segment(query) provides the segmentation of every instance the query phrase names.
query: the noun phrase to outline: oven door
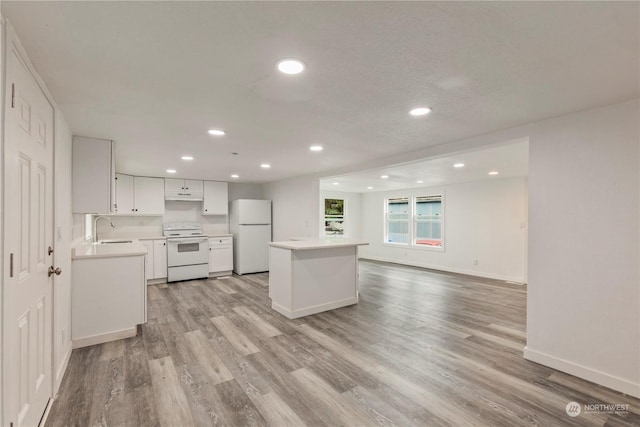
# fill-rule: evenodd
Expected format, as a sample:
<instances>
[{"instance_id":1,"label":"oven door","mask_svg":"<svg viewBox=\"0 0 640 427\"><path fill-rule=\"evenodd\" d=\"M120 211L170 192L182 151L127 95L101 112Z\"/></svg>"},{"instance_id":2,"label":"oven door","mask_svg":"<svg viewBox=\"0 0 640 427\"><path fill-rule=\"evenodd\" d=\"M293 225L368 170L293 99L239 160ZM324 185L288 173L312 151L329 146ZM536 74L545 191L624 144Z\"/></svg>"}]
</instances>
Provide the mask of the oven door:
<instances>
[{"instance_id":1,"label":"oven door","mask_svg":"<svg viewBox=\"0 0 640 427\"><path fill-rule=\"evenodd\" d=\"M167 238L167 263L168 267L182 266L200 264L207 264L209 255L208 252L208 237Z\"/></svg>"}]
</instances>

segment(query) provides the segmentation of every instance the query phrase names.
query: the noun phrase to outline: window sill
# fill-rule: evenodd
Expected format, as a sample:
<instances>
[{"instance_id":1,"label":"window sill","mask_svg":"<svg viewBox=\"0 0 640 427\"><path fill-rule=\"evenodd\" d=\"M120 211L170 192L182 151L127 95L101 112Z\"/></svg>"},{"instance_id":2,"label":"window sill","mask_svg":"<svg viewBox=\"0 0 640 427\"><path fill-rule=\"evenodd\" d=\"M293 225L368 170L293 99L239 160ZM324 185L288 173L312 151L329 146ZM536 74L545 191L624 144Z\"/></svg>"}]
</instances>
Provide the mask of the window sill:
<instances>
[{"instance_id":1,"label":"window sill","mask_svg":"<svg viewBox=\"0 0 640 427\"><path fill-rule=\"evenodd\" d=\"M405 243L395 243L383 242L383 246L406 249L422 251L433 252L445 252L444 246L439 247L424 245L417 245Z\"/></svg>"}]
</instances>

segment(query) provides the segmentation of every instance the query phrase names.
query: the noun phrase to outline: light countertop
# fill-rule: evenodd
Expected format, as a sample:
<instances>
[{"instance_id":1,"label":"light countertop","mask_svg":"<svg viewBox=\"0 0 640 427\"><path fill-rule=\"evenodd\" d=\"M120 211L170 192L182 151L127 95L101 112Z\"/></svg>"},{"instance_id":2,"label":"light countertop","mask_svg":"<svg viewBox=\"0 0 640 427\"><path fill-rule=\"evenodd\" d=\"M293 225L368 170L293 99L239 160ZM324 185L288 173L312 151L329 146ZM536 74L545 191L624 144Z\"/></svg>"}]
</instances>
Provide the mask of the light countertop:
<instances>
[{"instance_id":1,"label":"light countertop","mask_svg":"<svg viewBox=\"0 0 640 427\"><path fill-rule=\"evenodd\" d=\"M147 234L123 233L119 234L109 234L108 237L109 240L122 238L123 239L148 240L163 240L167 238L160 234ZM204 235L210 238L225 237L231 237L234 235L232 234L208 233L204 233Z\"/></svg>"},{"instance_id":2,"label":"light countertop","mask_svg":"<svg viewBox=\"0 0 640 427\"><path fill-rule=\"evenodd\" d=\"M83 243L73 248L72 253L72 259L97 258L129 257L132 256L142 256L147 254L146 248L137 240L133 240L132 243L109 243L105 244L97 243Z\"/></svg>"},{"instance_id":3,"label":"light countertop","mask_svg":"<svg viewBox=\"0 0 640 427\"><path fill-rule=\"evenodd\" d=\"M332 239L326 238L324 239L302 240L291 241L271 242L269 246L283 249L296 250L306 250L330 248L347 247L369 245L369 243L361 240L351 239Z\"/></svg>"}]
</instances>

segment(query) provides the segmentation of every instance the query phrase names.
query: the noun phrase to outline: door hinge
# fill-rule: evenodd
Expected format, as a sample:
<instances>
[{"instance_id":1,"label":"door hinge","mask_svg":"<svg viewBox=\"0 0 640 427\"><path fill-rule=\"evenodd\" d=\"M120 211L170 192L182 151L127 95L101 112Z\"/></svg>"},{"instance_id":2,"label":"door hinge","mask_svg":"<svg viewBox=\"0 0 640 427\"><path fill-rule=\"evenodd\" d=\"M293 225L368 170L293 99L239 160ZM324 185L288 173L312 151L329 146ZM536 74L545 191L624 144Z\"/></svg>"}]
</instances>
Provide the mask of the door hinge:
<instances>
[{"instance_id":1,"label":"door hinge","mask_svg":"<svg viewBox=\"0 0 640 427\"><path fill-rule=\"evenodd\" d=\"M14 270L13 266L14 262L14 255L12 252L10 255L10 277L13 277L14 275Z\"/></svg>"},{"instance_id":2,"label":"door hinge","mask_svg":"<svg viewBox=\"0 0 640 427\"><path fill-rule=\"evenodd\" d=\"M12 83L11 90L11 107L14 108L15 108L15 83Z\"/></svg>"}]
</instances>

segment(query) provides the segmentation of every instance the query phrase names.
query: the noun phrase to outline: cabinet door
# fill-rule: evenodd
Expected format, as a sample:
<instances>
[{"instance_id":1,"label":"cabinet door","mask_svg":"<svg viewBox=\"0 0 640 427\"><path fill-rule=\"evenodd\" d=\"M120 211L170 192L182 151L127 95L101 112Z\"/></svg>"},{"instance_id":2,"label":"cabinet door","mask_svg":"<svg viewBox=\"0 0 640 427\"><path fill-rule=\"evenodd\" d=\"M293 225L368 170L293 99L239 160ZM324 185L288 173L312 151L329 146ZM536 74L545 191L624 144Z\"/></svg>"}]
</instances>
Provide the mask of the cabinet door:
<instances>
[{"instance_id":1,"label":"cabinet door","mask_svg":"<svg viewBox=\"0 0 640 427\"><path fill-rule=\"evenodd\" d=\"M136 214L157 215L164 215L164 181L162 178L140 177L134 177L134 208Z\"/></svg>"},{"instance_id":2,"label":"cabinet door","mask_svg":"<svg viewBox=\"0 0 640 427\"><path fill-rule=\"evenodd\" d=\"M147 254L145 257L145 280L149 280L154 278L154 268L153 270L154 262L154 248L152 240L140 240L141 244L147 249Z\"/></svg>"},{"instance_id":3,"label":"cabinet door","mask_svg":"<svg viewBox=\"0 0 640 427\"><path fill-rule=\"evenodd\" d=\"M228 215L228 182L204 181L204 193L202 215Z\"/></svg>"},{"instance_id":4,"label":"cabinet door","mask_svg":"<svg viewBox=\"0 0 640 427\"><path fill-rule=\"evenodd\" d=\"M160 240L154 240L154 279L163 278L167 277L167 256L166 239Z\"/></svg>"},{"instance_id":5,"label":"cabinet door","mask_svg":"<svg viewBox=\"0 0 640 427\"><path fill-rule=\"evenodd\" d=\"M222 238L209 238L209 273L218 272L231 271L233 268L233 254L232 237L226 237Z\"/></svg>"},{"instance_id":6,"label":"cabinet door","mask_svg":"<svg viewBox=\"0 0 640 427\"><path fill-rule=\"evenodd\" d=\"M116 213L120 215L130 215L134 213L134 177L130 175L116 174Z\"/></svg>"},{"instance_id":7,"label":"cabinet door","mask_svg":"<svg viewBox=\"0 0 640 427\"><path fill-rule=\"evenodd\" d=\"M201 194L203 191L203 181L201 180L184 180L185 191L186 190L187 190L192 193L197 193Z\"/></svg>"},{"instance_id":8,"label":"cabinet door","mask_svg":"<svg viewBox=\"0 0 640 427\"><path fill-rule=\"evenodd\" d=\"M164 181L165 187L165 191L170 192L181 192L181 190L184 190L184 181L183 179L179 179L165 178Z\"/></svg>"},{"instance_id":9,"label":"cabinet door","mask_svg":"<svg viewBox=\"0 0 640 427\"><path fill-rule=\"evenodd\" d=\"M72 213L85 213L108 214L113 212L114 176L114 141L74 136L72 144Z\"/></svg>"}]
</instances>

